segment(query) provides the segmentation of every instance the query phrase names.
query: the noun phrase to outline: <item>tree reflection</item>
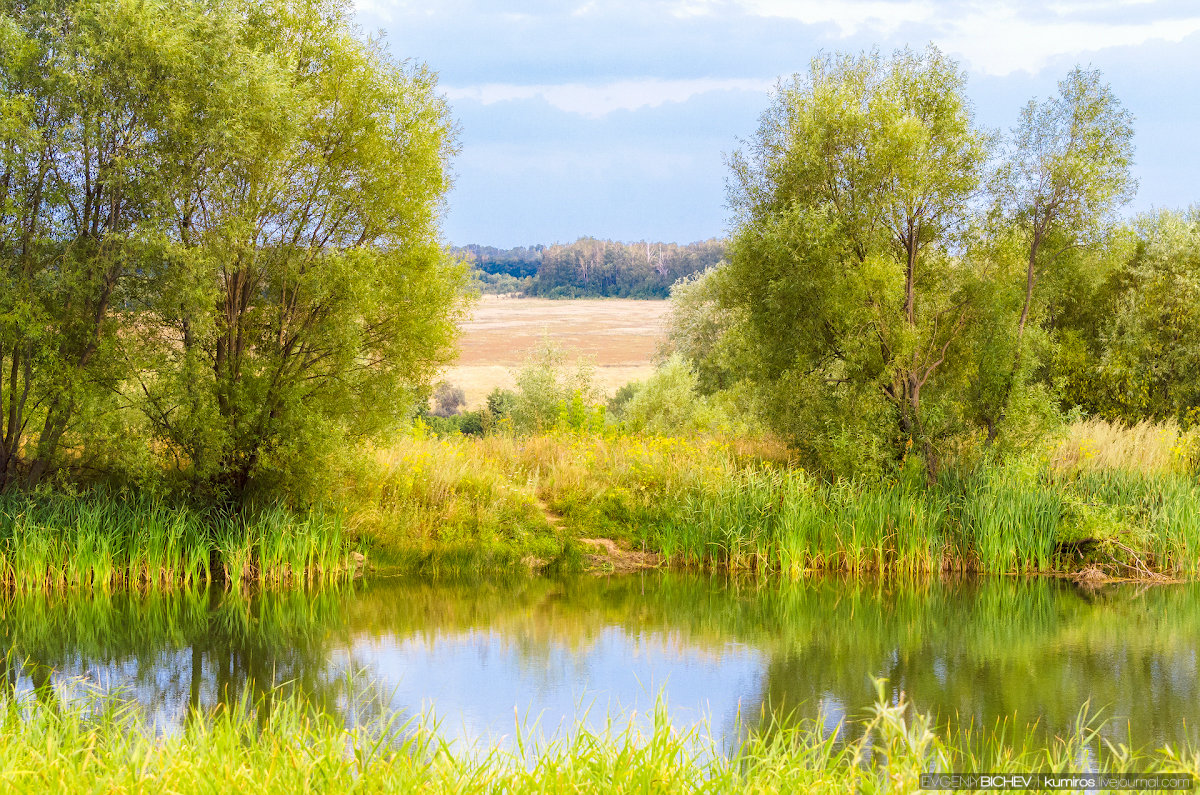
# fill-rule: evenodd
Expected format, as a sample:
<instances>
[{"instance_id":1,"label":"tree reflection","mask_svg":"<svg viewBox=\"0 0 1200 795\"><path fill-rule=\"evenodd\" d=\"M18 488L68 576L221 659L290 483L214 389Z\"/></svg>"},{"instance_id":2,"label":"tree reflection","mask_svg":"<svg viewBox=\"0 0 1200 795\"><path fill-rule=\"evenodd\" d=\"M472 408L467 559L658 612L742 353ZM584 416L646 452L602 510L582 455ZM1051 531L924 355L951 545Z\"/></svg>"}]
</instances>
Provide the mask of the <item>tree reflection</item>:
<instances>
[{"instance_id":1,"label":"tree reflection","mask_svg":"<svg viewBox=\"0 0 1200 795\"><path fill-rule=\"evenodd\" d=\"M874 700L873 677L885 677L894 698L902 691L918 709L935 713L943 724L989 729L1004 720L1022 727L1037 720L1045 736L1070 732L1085 701L1103 717L1119 717L1109 730L1112 739L1124 741L1126 725L1138 745L1200 741L1200 588L1194 585L1081 591L1065 581L1001 579L911 582L821 579L796 584L669 572L610 578L520 579L507 582L439 582L398 579L327 591L243 594L213 591L175 594L11 595L0 601L0 640L9 651L1 685L6 694L29 688L48 706L73 676L124 689L161 725L175 725L188 714L206 714L238 702L261 703L260 719L265 721L276 693L292 696L351 725L422 704L393 704L371 685L404 676L415 655L433 661L433 677L454 663L453 654L480 654L461 639L487 635L489 647L503 646L506 658L487 674L543 689L582 677L593 692L616 687L603 673L631 665L629 649L654 647L669 664L701 666L718 682L750 648L762 663L747 692L734 694L742 713L717 716L716 734L735 741L743 732L823 718L829 732L844 718L849 736ZM468 708L485 689L460 699ZM618 702L631 694L612 691Z\"/></svg>"}]
</instances>

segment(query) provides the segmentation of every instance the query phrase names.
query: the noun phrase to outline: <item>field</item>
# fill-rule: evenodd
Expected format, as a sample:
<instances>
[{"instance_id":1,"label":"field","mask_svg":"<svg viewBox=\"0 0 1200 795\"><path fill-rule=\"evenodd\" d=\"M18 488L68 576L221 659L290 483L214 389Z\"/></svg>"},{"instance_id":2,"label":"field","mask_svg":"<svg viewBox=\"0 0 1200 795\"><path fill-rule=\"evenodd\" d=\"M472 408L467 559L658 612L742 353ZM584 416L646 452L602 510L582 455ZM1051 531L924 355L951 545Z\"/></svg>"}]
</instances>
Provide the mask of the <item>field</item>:
<instances>
[{"instance_id":1,"label":"field","mask_svg":"<svg viewBox=\"0 0 1200 795\"><path fill-rule=\"evenodd\" d=\"M443 379L464 389L469 409L479 408L493 388L513 386L513 370L520 367L546 336L563 347L572 363L583 356L595 365L595 382L607 396L625 383L646 378L652 372L654 355L663 338L668 302L655 300L605 299L560 300L483 296L462 328L461 354L457 363L446 370Z\"/></svg>"}]
</instances>

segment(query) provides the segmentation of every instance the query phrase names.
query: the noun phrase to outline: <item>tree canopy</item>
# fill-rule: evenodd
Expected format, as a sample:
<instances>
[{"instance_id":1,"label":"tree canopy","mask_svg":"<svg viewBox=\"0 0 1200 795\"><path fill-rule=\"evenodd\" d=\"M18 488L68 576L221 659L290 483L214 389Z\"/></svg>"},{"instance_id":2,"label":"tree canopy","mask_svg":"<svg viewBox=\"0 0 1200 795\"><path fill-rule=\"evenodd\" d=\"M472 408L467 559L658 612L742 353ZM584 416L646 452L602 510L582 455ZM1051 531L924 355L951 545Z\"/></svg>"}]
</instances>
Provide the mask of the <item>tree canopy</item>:
<instances>
[{"instance_id":1,"label":"tree canopy","mask_svg":"<svg viewBox=\"0 0 1200 795\"><path fill-rule=\"evenodd\" d=\"M1068 326L1064 286L1107 237L1114 210L1131 194L1132 129L1129 115L1097 73L1076 69L1060 84L1057 98L1028 104L1012 134L1003 137L977 126L959 66L932 46L922 51L828 55L814 59L807 73L781 82L754 135L730 159L729 198L734 213L730 262L700 279L678 285L672 335L674 348L690 359L706 389L749 386L770 422L819 465L838 471L870 469L919 457L932 475L946 453L970 439L1018 438L1053 406L1052 361Z\"/></svg>"},{"instance_id":2,"label":"tree canopy","mask_svg":"<svg viewBox=\"0 0 1200 795\"><path fill-rule=\"evenodd\" d=\"M18 479L33 483L57 466L95 465L79 456L115 455L114 447L81 444L102 430L133 448L159 444L194 481L240 493L252 475L296 468L340 436L373 433L411 411L408 395L450 356L465 275L441 243L439 226L457 135L433 73L423 65L396 61L353 29L349 4L322 0L222 0L169 3L35 0L4 3L0 40L2 209L0 324L0 404L4 407L0 486Z\"/></svg>"}]
</instances>

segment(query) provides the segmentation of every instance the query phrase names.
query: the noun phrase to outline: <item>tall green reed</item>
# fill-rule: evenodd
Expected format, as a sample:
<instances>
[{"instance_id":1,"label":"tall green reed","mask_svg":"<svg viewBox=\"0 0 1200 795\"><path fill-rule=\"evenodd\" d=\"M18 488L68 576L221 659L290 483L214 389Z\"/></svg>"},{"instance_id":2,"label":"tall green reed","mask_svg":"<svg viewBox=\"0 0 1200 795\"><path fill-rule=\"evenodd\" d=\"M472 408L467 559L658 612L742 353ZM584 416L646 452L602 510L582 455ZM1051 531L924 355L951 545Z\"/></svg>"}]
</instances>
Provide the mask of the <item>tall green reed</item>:
<instances>
[{"instance_id":1,"label":"tall green reed","mask_svg":"<svg viewBox=\"0 0 1200 795\"><path fill-rule=\"evenodd\" d=\"M63 494L0 495L0 585L17 590L142 588L165 589L196 586L222 579L228 584L325 583L354 575L350 542L338 517L316 512L298 516L278 507L248 513L212 510L202 511L153 499Z\"/></svg>"}]
</instances>

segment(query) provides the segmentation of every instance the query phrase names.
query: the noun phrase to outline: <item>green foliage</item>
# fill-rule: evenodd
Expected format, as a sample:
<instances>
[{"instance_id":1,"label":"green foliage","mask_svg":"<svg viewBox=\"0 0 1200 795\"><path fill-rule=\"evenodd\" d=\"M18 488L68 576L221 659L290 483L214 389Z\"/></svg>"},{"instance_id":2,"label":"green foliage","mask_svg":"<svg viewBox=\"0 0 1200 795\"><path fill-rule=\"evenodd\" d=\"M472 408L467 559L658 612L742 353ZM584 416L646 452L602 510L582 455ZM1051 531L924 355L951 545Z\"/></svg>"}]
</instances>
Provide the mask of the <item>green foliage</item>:
<instances>
[{"instance_id":1,"label":"green foliage","mask_svg":"<svg viewBox=\"0 0 1200 795\"><path fill-rule=\"evenodd\" d=\"M0 291L0 488L35 483L64 460L63 449L71 434L123 406L117 395L129 370L121 320L146 300L144 273L162 256L165 231L172 217L170 194L182 159L176 146L175 105L206 77L195 63L213 42L205 40L218 19L209 20L187 3L149 6L139 2L5 3L0 22ZM94 449L69 463L86 467Z\"/></svg>"},{"instance_id":2,"label":"green foliage","mask_svg":"<svg viewBox=\"0 0 1200 795\"><path fill-rule=\"evenodd\" d=\"M515 431L525 433L546 431L561 425L576 429L603 424L602 408L595 408L599 395L592 378L592 366L585 360L579 361L573 369L567 367L565 351L547 338L538 350L531 354L527 362L515 375L516 389L510 400L502 393L495 393L497 408L507 410L494 412L499 416L509 418Z\"/></svg>"},{"instance_id":3,"label":"green foliage","mask_svg":"<svg viewBox=\"0 0 1200 795\"><path fill-rule=\"evenodd\" d=\"M1054 357L1053 346L1026 331L1031 321L1050 333L1061 321L1055 315L1079 303L1070 296L1095 278L1093 273L1080 273L1079 260L1087 261L1088 249L1103 240L1105 228L1118 207L1131 197L1136 186L1130 174L1133 152L1132 118L1097 72L1076 68L1060 83L1058 95L1043 102L1029 101L1007 143L1007 151L992 185L996 204L993 225L1000 225L999 237L1019 242L1020 257L1024 259L1023 278L1012 278L1003 263L997 275L1004 290L1024 287L1015 321L990 316L988 367L975 382L974 390L991 443L1003 432L1018 433L1027 428L1029 397L1025 392L1035 377L1034 368ZM1016 298L999 295L1000 302L1008 303Z\"/></svg>"},{"instance_id":4,"label":"green foliage","mask_svg":"<svg viewBox=\"0 0 1200 795\"><path fill-rule=\"evenodd\" d=\"M1108 387L1100 393L1096 409L1107 416L1128 420L1132 418L1159 420L1173 418L1188 427L1200 419L1200 211L1194 209L1188 214L1166 212L1141 218L1136 226L1138 246L1124 267L1115 275L1109 314L1098 330L1103 343L1100 361L1093 371Z\"/></svg>"},{"instance_id":5,"label":"green foliage","mask_svg":"<svg viewBox=\"0 0 1200 795\"><path fill-rule=\"evenodd\" d=\"M181 223L177 260L163 277L191 286L185 294L164 291L146 328L158 336L182 340L181 346L163 349L142 385L157 435L185 456L195 478L214 478L237 495L256 473L283 479L298 468L314 465L339 438L359 438L395 425L412 411L412 391L451 355L463 273L437 242L437 216L449 182L447 160L455 145L447 108L428 69L392 61L380 45L355 38L346 8L283 2L249 12L235 42L227 82L249 80L252 102L210 109L221 114L219 126L239 129L237 141L200 139L197 166L175 189L175 208ZM309 64L301 76L287 70L296 60ZM254 70L238 66L238 59L254 59ZM177 379L188 374L186 395ZM212 363L198 371L192 361Z\"/></svg>"},{"instance_id":6,"label":"green foliage","mask_svg":"<svg viewBox=\"0 0 1200 795\"><path fill-rule=\"evenodd\" d=\"M689 362L676 352L657 368L651 377L638 387L623 405L620 418L625 429L632 433L647 433L660 436L683 436L700 433L723 433L728 435L751 432L750 413L743 405L739 405L736 392L731 390L706 396L701 393L700 378Z\"/></svg>"},{"instance_id":7,"label":"green foliage","mask_svg":"<svg viewBox=\"0 0 1200 795\"><path fill-rule=\"evenodd\" d=\"M451 354L466 273L437 240L456 133L428 68L392 59L379 43L359 39L345 3L303 0L155 3L46 2L7 5L3 11L0 125L0 316L0 485L35 482L56 466L120 468L126 456L155 443L195 485L240 496L253 475L278 484L314 465L339 441L377 433L409 416L417 389ZM100 422L116 437L107 444L94 432Z\"/></svg>"},{"instance_id":8,"label":"green foliage","mask_svg":"<svg viewBox=\"0 0 1200 795\"><path fill-rule=\"evenodd\" d=\"M622 418L625 410L631 400L638 392L642 386L641 382L629 382L619 387L611 398L606 403L606 409L608 416L619 422Z\"/></svg>"},{"instance_id":9,"label":"green foliage","mask_svg":"<svg viewBox=\"0 0 1200 795\"><path fill-rule=\"evenodd\" d=\"M721 299L732 269L727 266L717 266L674 283L671 290L671 308L667 320L667 351L683 357L696 372L699 389L704 395L731 388L742 379L742 370L752 358L744 348L746 337L746 308Z\"/></svg>"},{"instance_id":10,"label":"green foliage","mask_svg":"<svg viewBox=\"0 0 1200 795\"><path fill-rule=\"evenodd\" d=\"M876 54L815 59L808 73L781 84L747 150L732 157L731 203L737 213L731 260L720 302L745 317L747 373L764 395L770 421L823 468L864 470L900 459L915 442L932 470L940 441L961 430L961 421L940 382L967 318L969 275L956 259L954 233L969 215L969 200L980 181L989 140L975 129L960 69L932 47L921 54L903 50L888 60Z\"/></svg>"}]
</instances>

